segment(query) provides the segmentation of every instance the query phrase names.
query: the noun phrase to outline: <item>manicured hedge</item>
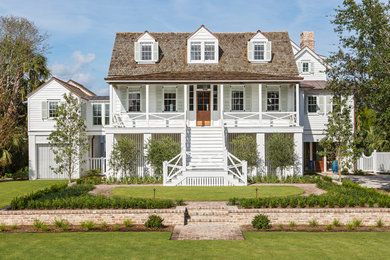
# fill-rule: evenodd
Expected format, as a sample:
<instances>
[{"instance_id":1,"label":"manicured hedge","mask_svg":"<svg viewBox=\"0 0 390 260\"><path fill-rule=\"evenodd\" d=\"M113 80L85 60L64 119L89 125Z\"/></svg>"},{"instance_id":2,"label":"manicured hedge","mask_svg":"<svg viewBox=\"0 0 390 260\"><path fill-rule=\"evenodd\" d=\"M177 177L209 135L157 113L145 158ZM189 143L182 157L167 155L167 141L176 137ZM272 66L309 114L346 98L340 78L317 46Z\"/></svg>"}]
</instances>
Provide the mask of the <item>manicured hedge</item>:
<instances>
[{"instance_id":1,"label":"manicured hedge","mask_svg":"<svg viewBox=\"0 0 390 260\"><path fill-rule=\"evenodd\" d=\"M90 209L106 209L110 208L117 209L127 209L131 208L144 209L151 209L170 208L176 206L175 202L171 200L158 200L138 198L112 198L101 195L92 195L87 193L95 187L92 185L75 185L68 187L66 185L55 185L45 190L30 194L29 195L16 198L11 202L12 209L81 209L85 208Z\"/></svg>"},{"instance_id":2,"label":"manicured hedge","mask_svg":"<svg viewBox=\"0 0 390 260\"><path fill-rule=\"evenodd\" d=\"M301 196L293 197L284 197L262 198L253 199L239 198L233 198L228 201L232 205L238 205L244 208L284 208L288 207L292 208L319 207L327 207L331 208L338 207L342 208L345 207L390 207L390 196L382 193L374 189L361 187L361 186L348 180L343 181L342 185L335 184L329 181L317 180L317 187L326 190L327 193L320 195Z\"/></svg>"},{"instance_id":3,"label":"manicured hedge","mask_svg":"<svg viewBox=\"0 0 390 260\"><path fill-rule=\"evenodd\" d=\"M158 184L163 183L162 177L160 176L144 176L146 177L138 176L129 176L120 178L112 177L103 178L95 176L91 177L84 177L76 180L77 185L78 184L92 184L97 185L102 183L109 184Z\"/></svg>"},{"instance_id":4,"label":"manicured hedge","mask_svg":"<svg viewBox=\"0 0 390 260\"><path fill-rule=\"evenodd\" d=\"M302 176L296 175L284 177L280 178L275 175L263 175L265 176L257 175L259 176L248 177L248 183L252 184L255 183L317 183L318 180L320 180L320 176L314 176L306 175Z\"/></svg>"}]
</instances>

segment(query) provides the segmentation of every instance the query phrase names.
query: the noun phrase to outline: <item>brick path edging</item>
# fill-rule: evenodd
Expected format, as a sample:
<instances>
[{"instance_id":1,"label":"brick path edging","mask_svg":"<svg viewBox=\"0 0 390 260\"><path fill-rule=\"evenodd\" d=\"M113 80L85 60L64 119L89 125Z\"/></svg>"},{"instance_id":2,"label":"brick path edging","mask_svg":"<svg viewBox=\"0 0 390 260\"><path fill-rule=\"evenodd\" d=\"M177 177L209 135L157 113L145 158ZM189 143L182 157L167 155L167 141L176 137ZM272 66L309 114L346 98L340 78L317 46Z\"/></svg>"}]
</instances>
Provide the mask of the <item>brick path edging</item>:
<instances>
[{"instance_id":1,"label":"brick path edging","mask_svg":"<svg viewBox=\"0 0 390 260\"><path fill-rule=\"evenodd\" d=\"M48 224L53 224L54 220L59 219L64 219L73 225L77 225L84 221L93 221L98 224L104 221L108 224L123 224L124 220L129 219L135 224L143 224L150 215L158 215L162 217L165 225L183 225L185 220L186 206L179 206L173 209L93 209L71 210L16 210L0 211L0 224L13 225L32 225L36 218ZM240 209L234 206L227 206L226 223L241 225L246 225L251 224L253 217L259 214L267 215L274 226L279 224L288 225L292 220L298 225L308 225L309 221L316 219L319 225L331 224L334 219L338 219L341 224L346 224L356 219L362 220L363 225L376 225L377 220L381 219L385 225L390 225L390 208L306 208L300 209L282 208Z\"/></svg>"}]
</instances>

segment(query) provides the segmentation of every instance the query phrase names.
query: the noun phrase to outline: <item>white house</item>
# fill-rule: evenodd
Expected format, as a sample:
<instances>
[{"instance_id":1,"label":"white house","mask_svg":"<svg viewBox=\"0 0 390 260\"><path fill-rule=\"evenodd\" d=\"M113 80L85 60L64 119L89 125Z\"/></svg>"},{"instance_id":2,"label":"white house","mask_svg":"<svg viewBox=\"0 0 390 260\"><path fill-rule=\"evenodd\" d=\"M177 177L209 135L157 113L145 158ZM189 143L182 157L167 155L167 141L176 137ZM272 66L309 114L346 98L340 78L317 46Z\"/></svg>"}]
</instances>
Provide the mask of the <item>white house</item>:
<instances>
[{"instance_id":1,"label":"white house","mask_svg":"<svg viewBox=\"0 0 390 260\"><path fill-rule=\"evenodd\" d=\"M164 164L164 185L246 185L247 174L257 173L267 174L267 152L265 148L268 137L275 132L289 134L294 140L298 163L288 174L302 174L311 161L323 162L325 158L316 158L317 143L322 137L322 131L327 121L327 115L332 108L330 95L324 91L326 80L324 57L317 54L314 49L314 36L312 32L302 32L300 46L291 41L287 32L217 33L210 32L206 27L202 26L192 33L117 33L108 74L105 79L109 86L109 97L99 97L74 81L64 82L54 77L28 96L30 178L62 178L52 174L49 167L53 162L51 153L47 143L47 136L54 127L52 115L63 94L70 92L77 96L83 104L83 111L87 124L87 133L90 137L91 151L86 155L88 163L79 169L80 176L86 169L101 168L106 175L116 175L106 165L104 158L109 158L114 143L124 135L133 139L144 155L144 145L148 140L169 136L182 145L182 152ZM246 163L230 153L230 141L239 134L248 134L256 140L260 158L259 165L255 171L248 172ZM153 174L151 167L146 164L143 156L139 156L137 175Z\"/></svg>"}]
</instances>

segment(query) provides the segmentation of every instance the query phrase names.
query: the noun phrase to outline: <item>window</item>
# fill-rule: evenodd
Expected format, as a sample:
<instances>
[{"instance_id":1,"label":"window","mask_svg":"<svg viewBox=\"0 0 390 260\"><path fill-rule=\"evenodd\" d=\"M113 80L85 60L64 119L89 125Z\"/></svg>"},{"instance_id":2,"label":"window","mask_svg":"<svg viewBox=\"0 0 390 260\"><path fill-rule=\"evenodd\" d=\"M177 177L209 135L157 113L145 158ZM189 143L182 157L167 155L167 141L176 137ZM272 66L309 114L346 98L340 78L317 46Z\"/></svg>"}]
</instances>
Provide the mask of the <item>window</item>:
<instances>
[{"instance_id":1,"label":"window","mask_svg":"<svg viewBox=\"0 0 390 260\"><path fill-rule=\"evenodd\" d=\"M104 105L105 107L105 125L109 125L110 123L109 108L110 104L106 104Z\"/></svg>"},{"instance_id":2,"label":"window","mask_svg":"<svg viewBox=\"0 0 390 260\"><path fill-rule=\"evenodd\" d=\"M232 112L233 111L243 111L244 109L244 94L243 90L235 90L231 92Z\"/></svg>"},{"instance_id":3,"label":"window","mask_svg":"<svg viewBox=\"0 0 390 260\"><path fill-rule=\"evenodd\" d=\"M141 60L146 61L151 61L152 59L152 43L141 43Z\"/></svg>"},{"instance_id":4,"label":"window","mask_svg":"<svg viewBox=\"0 0 390 260\"><path fill-rule=\"evenodd\" d=\"M264 60L265 58L265 44L263 43L255 42L254 45L254 60Z\"/></svg>"},{"instance_id":5,"label":"window","mask_svg":"<svg viewBox=\"0 0 390 260\"><path fill-rule=\"evenodd\" d=\"M189 110L192 111L194 110L194 87L195 86L191 85L189 87Z\"/></svg>"},{"instance_id":6,"label":"window","mask_svg":"<svg viewBox=\"0 0 390 260\"><path fill-rule=\"evenodd\" d=\"M268 91L267 94L267 111L279 111L279 91Z\"/></svg>"},{"instance_id":7,"label":"window","mask_svg":"<svg viewBox=\"0 0 390 260\"><path fill-rule=\"evenodd\" d=\"M50 101L49 100L48 105L49 118L53 118L58 116L56 112L57 112L58 104L60 102L56 101Z\"/></svg>"},{"instance_id":8,"label":"window","mask_svg":"<svg viewBox=\"0 0 390 260\"><path fill-rule=\"evenodd\" d=\"M169 112L175 112L176 110L176 89L171 89L173 90L164 90L164 111Z\"/></svg>"},{"instance_id":9,"label":"window","mask_svg":"<svg viewBox=\"0 0 390 260\"><path fill-rule=\"evenodd\" d=\"M215 60L215 43L205 43L205 60Z\"/></svg>"},{"instance_id":10,"label":"window","mask_svg":"<svg viewBox=\"0 0 390 260\"><path fill-rule=\"evenodd\" d=\"M309 72L309 63L307 62L303 62L302 65L302 72Z\"/></svg>"},{"instance_id":11,"label":"window","mask_svg":"<svg viewBox=\"0 0 390 260\"><path fill-rule=\"evenodd\" d=\"M133 91L135 92L129 92L128 97L128 112L140 112L141 110L141 97L140 92Z\"/></svg>"},{"instance_id":12,"label":"window","mask_svg":"<svg viewBox=\"0 0 390 260\"><path fill-rule=\"evenodd\" d=\"M191 60L200 61L201 59L201 43L199 42L194 43L196 42L192 43L191 44Z\"/></svg>"},{"instance_id":13,"label":"window","mask_svg":"<svg viewBox=\"0 0 390 260\"><path fill-rule=\"evenodd\" d=\"M317 97L315 96L308 96L308 104L307 102L308 107L307 108L309 113L316 113L318 110L317 101Z\"/></svg>"},{"instance_id":14,"label":"window","mask_svg":"<svg viewBox=\"0 0 390 260\"><path fill-rule=\"evenodd\" d=\"M93 125L102 125L102 108L101 104L93 104Z\"/></svg>"},{"instance_id":15,"label":"window","mask_svg":"<svg viewBox=\"0 0 390 260\"><path fill-rule=\"evenodd\" d=\"M215 85L213 87L213 110L216 111L218 110L218 87L219 86Z\"/></svg>"}]
</instances>

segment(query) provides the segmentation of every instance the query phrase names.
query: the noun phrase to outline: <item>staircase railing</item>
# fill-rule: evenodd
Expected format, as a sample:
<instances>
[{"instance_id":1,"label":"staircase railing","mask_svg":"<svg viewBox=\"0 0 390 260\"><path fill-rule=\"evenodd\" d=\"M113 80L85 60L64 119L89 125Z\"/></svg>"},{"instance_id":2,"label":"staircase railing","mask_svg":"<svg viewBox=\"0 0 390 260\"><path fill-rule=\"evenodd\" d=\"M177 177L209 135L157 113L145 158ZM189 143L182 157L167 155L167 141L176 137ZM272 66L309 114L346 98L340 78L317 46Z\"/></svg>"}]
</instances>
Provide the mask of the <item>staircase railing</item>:
<instances>
[{"instance_id":1,"label":"staircase railing","mask_svg":"<svg viewBox=\"0 0 390 260\"><path fill-rule=\"evenodd\" d=\"M241 160L228 151L227 147L227 130L225 126L222 127L224 142L224 158L225 162L224 166L226 171L234 176L240 180L246 185L247 185L247 163L245 160Z\"/></svg>"}]
</instances>

